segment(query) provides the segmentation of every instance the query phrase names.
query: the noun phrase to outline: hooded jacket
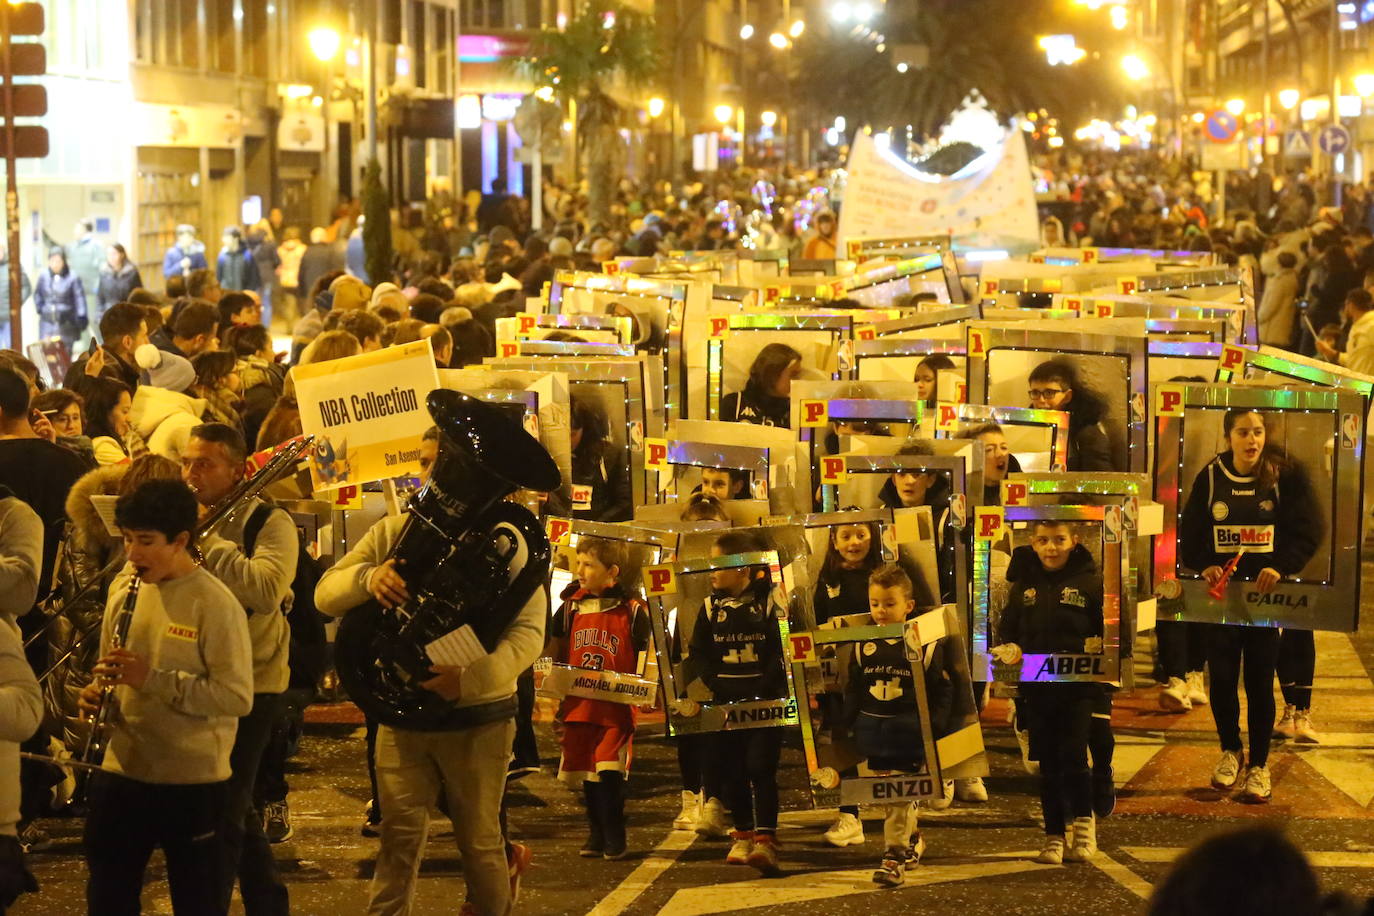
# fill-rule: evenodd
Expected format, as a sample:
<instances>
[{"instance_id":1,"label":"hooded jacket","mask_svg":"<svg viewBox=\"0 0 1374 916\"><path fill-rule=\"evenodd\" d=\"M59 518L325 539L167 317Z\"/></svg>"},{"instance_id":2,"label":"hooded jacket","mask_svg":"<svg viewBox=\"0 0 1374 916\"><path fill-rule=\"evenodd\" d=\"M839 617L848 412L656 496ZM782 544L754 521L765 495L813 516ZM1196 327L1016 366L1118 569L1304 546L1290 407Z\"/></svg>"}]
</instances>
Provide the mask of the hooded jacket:
<instances>
[{"instance_id":1,"label":"hooded jacket","mask_svg":"<svg viewBox=\"0 0 1374 916\"><path fill-rule=\"evenodd\" d=\"M998 643L1016 643L1027 654L1058 653L1083 653L1086 638L1103 636L1103 578L1087 548L1080 544L1072 549L1064 567L1055 571L1046 570L1030 546L1016 547L1005 575L1010 585L1006 602L998 621Z\"/></svg>"},{"instance_id":2,"label":"hooded jacket","mask_svg":"<svg viewBox=\"0 0 1374 916\"><path fill-rule=\"evenodd\" d=\"M147 444L149 450L179 463L189 438L191 429L203 422L202 418L207 408L205 400L146 384L140 386L133 399L130 421Z\"/></svg>"}]
</instances>

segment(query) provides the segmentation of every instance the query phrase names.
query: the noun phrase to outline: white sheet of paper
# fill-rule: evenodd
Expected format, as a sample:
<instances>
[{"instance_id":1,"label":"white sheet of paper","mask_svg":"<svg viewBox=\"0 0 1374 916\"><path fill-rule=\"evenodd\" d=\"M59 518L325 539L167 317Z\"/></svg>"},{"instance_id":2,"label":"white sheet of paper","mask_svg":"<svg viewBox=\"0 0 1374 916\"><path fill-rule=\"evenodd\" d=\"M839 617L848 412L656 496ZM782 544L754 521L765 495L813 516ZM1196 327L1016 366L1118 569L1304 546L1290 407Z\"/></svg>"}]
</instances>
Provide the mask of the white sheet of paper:
<instances>
[{"instance_id":1,"label":"white sheet of paper","mask_svg":"<svg viewBox=\"0 0 1374 916\"><path fill-rule=\"evenodd\" d=\"M426 645L425 649L430 659L436 665L464 668L487 654L469 625L463 625Z\"/></svg>"},{"instance_id":2,"label":"white sheet of paper","mask_svg":"<svg viewBox=\"0 0 1374 916\"><path fill-rule=\"evenodd\" d=\"M109 535L117 538L121 536L120 530L115 521L115 507L118 497L114 495L93 494L89 497Z\"/></svg>"}]
</instances>

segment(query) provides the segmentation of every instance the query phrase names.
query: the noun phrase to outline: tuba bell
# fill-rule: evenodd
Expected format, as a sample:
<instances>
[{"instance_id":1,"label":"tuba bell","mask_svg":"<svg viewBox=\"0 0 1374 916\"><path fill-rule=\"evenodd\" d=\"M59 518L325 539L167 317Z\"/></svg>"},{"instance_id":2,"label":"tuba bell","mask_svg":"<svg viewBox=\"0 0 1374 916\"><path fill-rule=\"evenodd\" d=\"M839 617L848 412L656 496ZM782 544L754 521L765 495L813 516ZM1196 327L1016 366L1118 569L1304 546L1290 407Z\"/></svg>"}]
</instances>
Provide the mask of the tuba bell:
<instances>
[{"instance_id":1,"label":"tuba bell","mask_svg":"<svg viewBox=\"0 0 1374 916\"><path fill-rule=\"evenodd\" d=\"M388 559L395 559L412 597L402 605L387 610L373 599L344 615L335 640L335 659L340 681L351 699L369 716L384 724L418 731L453 730L507 717L514 712L514 699L460 708L418 684L433 677L427 644L467 626L489 653L532 595L548 581L551 548L540 523L530 511L505 499L519 488L550 492L560 486L561 473L543 446L499 408L455 391L439 389L430 393L426 403L439 431L438 454L428 483L411 499L406 520ZM524 566L512 580L511 566L523 550Z\"/></svg>"}]
</instances>

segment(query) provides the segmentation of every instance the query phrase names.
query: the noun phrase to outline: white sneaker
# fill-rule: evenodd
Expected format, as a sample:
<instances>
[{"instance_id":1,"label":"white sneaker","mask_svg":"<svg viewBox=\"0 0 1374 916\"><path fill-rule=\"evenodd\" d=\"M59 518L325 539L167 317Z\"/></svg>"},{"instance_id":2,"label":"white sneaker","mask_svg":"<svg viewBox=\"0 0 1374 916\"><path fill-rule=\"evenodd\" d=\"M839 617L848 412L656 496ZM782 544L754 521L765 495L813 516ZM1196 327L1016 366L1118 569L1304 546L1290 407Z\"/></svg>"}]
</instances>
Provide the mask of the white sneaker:
<instances>
[{"instance_id":1,"label":"white sneaker","mask_svg":"<svg viewBox=\"0 0 1374 916\"><path fill-rule=\"evenodd\" d=\"M951 805L955 797L955 781L952 779L947 779L943 781L943 797L937 798L931 798L925 802L926 806L930 809L936 811L942 811L948 809Z\"/></svg>"},{"instance_id":2,"label":"white sneaker","mask_svg":"<svg viewBox=\"0 0 1374 916\"><path fill-rule=\"evenodd\" d=\"M753 831L733 831L729 834L733 841L725 861L732 865L745 865L753 851Z\"/></svg>"},{"instance_id":3,"label":"white sneaker","mask_svg":"<svg viewBox=\"0 0 1374 916\"><path fill-rule=\"evenodd\" d=\"M1309 710L1295 710L1293 725L1296 743L1311 744L1320 744L1320 739L1312 724Z\"/></svg>"},{"instance_id":4,"label":"white sneaker","mask_svg":"<svg viewBox=\"0 0 1374 916\"><path fill-rule=\"evenodd\" d=\"M826 842L833 846L841 848L852 845L862 845L865 841L862 822L854 815L841 812L831 827L823 835Z\"/></svg>"},{"instance_id":5,"label":"white sneaker","mask_svg":"<svg viewBox=\"0 0 1374 916\"><path fill-rule=\"evenodd\" d=\"M1240 776L1243 765L1243 752L1223 751L1219 760L1214 769L1211 779L1212 786L1219 789L1227 789L1235 787Z\"/></svg>"},{"instance_id":6,"label":"white sneaker","mask_svg":"<svg viewBox=\"0 0 1374 916\"><path fill-rule=\"evenodd\" d=\"M1171 712L1185 712L1192 710L1192 705L1188 685L1183 679L1176 677L1171 677L1158 695L1158 701L1161 708Z\"/></svg>"},{"instance_id":7,"label":"white sneaker","mask_svg":"<svg viewBox=\"0 0 1374 916\"><path fill-rule=\"evenodd\" d=\"M1038 761L1030 759L1030 738L1028 730L1017 730L1015 733L1020 751L1024 769L1030 775L1039 775L1040 767Z\"/></svg>"},{"instance_id":8,"label":"white sneaker","mask_svg":"<svg viewBox=\"0 0 1374 916\"><path fill-rule=\"evenodd\" d=\"M1064 857L1065 861L1082 862L1087 862L1095 856L1098 850L1095 829L1095 819L1091 816L1083 818L1075 818L1072 827L1072 844Z\"/></svg>"},{"instance_id":9,"label":"white sneaker","mask_svg":"<svg viewBox=\"0 0 1374 916\"><path fill-rule=\"evenodd\" d=\"M700 814L695 823L695 832L702 837L711 838L722 838L727 836L730 832L725 809L723 804L719 799L710 798L701 807Z\"/></svg>"},{"instance_id":10,"label":"white sneaker","mask_svg":"<svg viewBox=\"0 0 1374 916\"><path fill-rule=\"evenodd\" d=\"M696 792L682 791L682 807L680 812L674 819L672 828L680 830L690 830L694 829L700 816L701 802L700 796Z\"/></svg>"},{"instance_id":11,"label":"white sneaker","mask_svg":"<svg viewBox=\"0 0 1374 916\"><path fill-rule=\"evenodd\" d=\"M912 869L918 865L926 849L926 843L919 829L915 835L914 839L909 845L905 853L905 869Z\"/></svg>"},{"instance_id":12,"label":"white sneaker","mask_svg":"<svg viewBox=\"0 0 1374 916\"><path fill-rule=\"evenodd\" d=\"M1057 865L1063 865L1065 853L1065 836L1051 835L1045 838L1045 842L1039 854L1032 860L1040 864Z\"/></svg>"},{"instance_id":13,"label":"white sneaker","mask_svg":"<svg viewBox=\"0 0 1374 916\"><path fill-rule=\"evenodd\" d=\"M1209 701L1206 691L1203 671L1191 671L1186 673L1186 682L1188 689L1188 698L1193 705L1207 705Z\"/></svg>"},{"instance_id":14,"label":"white sneaker","mask_svg":"<svg viewBox=\"0 0 1374 916\"><path fill-rule=\"evenodd\" d=\"M1238 800L1246 803L1257 804L1268 803L1272 796L1271 781L1268 766L1252 766L1247 770L1243 786Z\"/></svg>"},{"instance_id":15,"label":"white sneaker","mask_svg":"<svg viewBox=\"0 0 1374 916\"><path fill-rule=\"evenodd\" d=\"M1278 739L1293 740L1296 736L1294 724L1295 706L1291 704L1286 704L1280 718L1273 728L1272 737Z\"/></svg>"},{"instance_id":16,"label":"white sneaker","mask_svg":"<svg viewBox=\"0 0 1374 916\"><path fill-rule=\"evenodd\" d=\"M988 801L988 794L981 776L955 779L955 797L962 802L982 803Z\"/></svg>"}]
</instances>

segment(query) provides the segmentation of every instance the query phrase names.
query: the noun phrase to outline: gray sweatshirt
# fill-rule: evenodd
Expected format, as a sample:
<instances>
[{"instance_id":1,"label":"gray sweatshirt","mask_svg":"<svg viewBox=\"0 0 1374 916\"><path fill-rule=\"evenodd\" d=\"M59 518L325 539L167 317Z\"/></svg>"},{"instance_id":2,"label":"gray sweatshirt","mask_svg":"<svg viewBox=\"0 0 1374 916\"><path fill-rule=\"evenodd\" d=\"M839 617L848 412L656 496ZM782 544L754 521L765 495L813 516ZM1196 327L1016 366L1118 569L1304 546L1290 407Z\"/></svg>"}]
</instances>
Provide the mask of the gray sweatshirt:
<instances>
[{"instance_id":1,"label":"gray sweatshirt","mask_svg":"<svg viewBox=\"0 0 1374 916\"><path fill-rule=\"evenodd\" d=\"M232 520L224 524L215 535L199 538L206 569L227 586L249 614L248 627L252 644L254 687L255 693L280 693L287 688L289 680L288 662L290 631L283 607L290 597L298 559L299 541L294 523L285 511L272 511L258 533L251 559L243 553L244 526L262 500L254 499L244 504Z\"/></svg>"},{"instance_id":2,"label":"gray sweatshirt","mask_svg":"<svg viewBox=\"0 0 1374 916\"><path fill-rule=\"evenodd\" d=\"M42 564L42 552L44 533L42 521L32 508L16 497L0 498L0 615L11 621L32 609L37 595Z\"/></svg>"},{"instance_id":3,"label":"gray sweatshirt","mask_svg":"<svg viewBox=\"0 0 1374 916\"><path fill-rule=\"evenodd\" d=\"M461 696L455 705L464 706L493 702L510 696L515 692L517 678L536 661L543 649L548 603L547 589L541 586L530 598L508 626L494 650L463 670L460 678ZM359 543L321 577L315 594L317 610L325 614L339 618L370 599L367 582L374 569L384 561L397 540L407 516L385 517L371 528ZM528 553L522 545L511 567L511 579L523 568ZM399 571L403 578L411 575L402 567Z\"/></svg>"},{"instance_id":4,"label":"gray sweatshirt","mask_svg":"<svg viewBox=\"0 0 1374 916\"><path fill-rule=\"evenodd\" d=\"M0 621L0 834L15 836L17 823L20 817L19 743L31 737L38 727L43 711L42 694L33 672L25 656L18 627L12 621Z\"/></svg>"},{"instance_id":5,"label":"gray sweatshirt","mask_svg":"<svg viewBox=\"0 0 1374 916\"><path fill-rule=\"evenodd\" d=\"M127 641L127 649L148 659L151 670L143 688L120 686L114 690L119 709L105 762L107 768L137 780L157 784L201 784L223 781L230 776L229 755L235 739L238 718L251 712L253 697L252 654L245 612L230 590L212 574L199 567L183 577L156 584L142 584ZM108 652L116 618L123 605L133 567L126 565L111 587L103 623L101 654Z\"/></svg>"}]
</instances>

